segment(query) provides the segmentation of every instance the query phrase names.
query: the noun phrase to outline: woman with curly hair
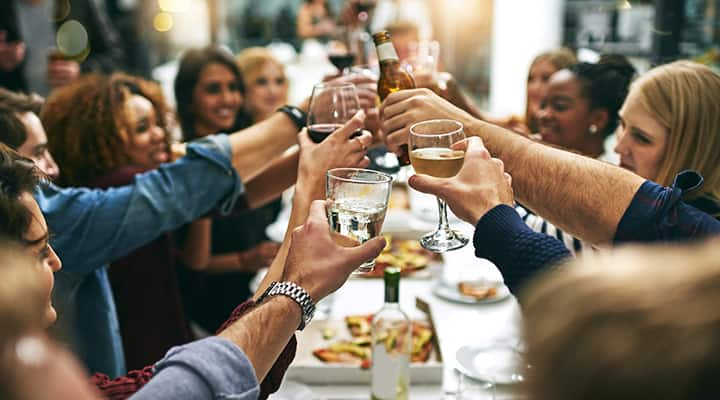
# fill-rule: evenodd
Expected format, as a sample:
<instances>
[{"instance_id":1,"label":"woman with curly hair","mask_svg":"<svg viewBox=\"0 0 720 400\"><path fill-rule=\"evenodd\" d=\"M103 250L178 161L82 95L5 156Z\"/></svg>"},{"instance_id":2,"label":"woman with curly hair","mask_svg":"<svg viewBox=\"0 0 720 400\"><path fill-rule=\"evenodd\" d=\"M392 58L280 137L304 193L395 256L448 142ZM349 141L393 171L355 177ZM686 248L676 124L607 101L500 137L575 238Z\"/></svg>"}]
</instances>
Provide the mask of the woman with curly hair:
<instances>
[{"instance_id":1,"label":"woman with curly hair","mask_svg":"<svg viewBox=\"0 0 720 400\"><path fill-rule=\"evenodd\" d=\"M50 149L63 168L57 182L64 185L104 188L126 185L131 182L135 175L155 168L170 159L167 125L167 108L158 86L153 83L122 74L107 76L89 75L53 93L48 99L41 115L42 121L48 132ZM181 301L173 257L173 243L170 236L164 235L125 257L112 263L108 271L113 291L127 365L128 369L140 369L162 358L171 347L185 343L192 339Z\"/></svg>"}]
</instances>

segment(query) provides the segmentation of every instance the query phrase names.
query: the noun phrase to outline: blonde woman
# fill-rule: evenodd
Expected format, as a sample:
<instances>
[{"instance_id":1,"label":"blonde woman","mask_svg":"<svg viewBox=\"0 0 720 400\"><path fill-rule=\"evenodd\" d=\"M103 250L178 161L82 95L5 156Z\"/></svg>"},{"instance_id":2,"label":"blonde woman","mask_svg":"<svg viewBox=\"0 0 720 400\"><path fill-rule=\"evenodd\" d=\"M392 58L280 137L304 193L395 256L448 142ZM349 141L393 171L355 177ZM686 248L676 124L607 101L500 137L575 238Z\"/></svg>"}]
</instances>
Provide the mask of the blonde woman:
<instances>
[{"instance_id":1,"label":"blonde woman","mask_svg":"<svg viewBox=\"0 0 720 400\"><path fill-rule=\"evenodd\" d=\"M245 109L254 123L260 122L275 113L278 108L287 103L289 84L284 67L272 54L269 50L261 47L254 47L243 50L235 59L241 71L245 88Z\"/></svg>"},{"instance_id":2,"label":"blonde woman","mask_svg":"<svg viewBox=\"0 0 720 400\"><path fill-rule=\"evenodd\" d=\"M678 173L684 170L694 170L703 177L703 183L699 188L685 195L684 201L720 219L720 76L706 66L688 61L678 61L652 69L634 83L624 105L620 111L622 128L615 151L621 156L621 166L665 186L672 185Z\"/></svg>"},{"instance_id":3,"label":"blonde woman","mask_svg":"<svg viewBox=\"0 0 720 400\"><path fill-rule=\"evenodd\" d=\"M720 241L716 239L704 244L680 248L662 247L628 248L612 253L594 253L575 263L576 268L559 269L532 285L522 298L524 306L524 325L527 348L527 361L531 366L525 390L533 400L660 399L670 400L693 399L716 399L720 397L718 378L720 371L720 309L716 306L720 301Z\"/></svg>"}]
</instances>

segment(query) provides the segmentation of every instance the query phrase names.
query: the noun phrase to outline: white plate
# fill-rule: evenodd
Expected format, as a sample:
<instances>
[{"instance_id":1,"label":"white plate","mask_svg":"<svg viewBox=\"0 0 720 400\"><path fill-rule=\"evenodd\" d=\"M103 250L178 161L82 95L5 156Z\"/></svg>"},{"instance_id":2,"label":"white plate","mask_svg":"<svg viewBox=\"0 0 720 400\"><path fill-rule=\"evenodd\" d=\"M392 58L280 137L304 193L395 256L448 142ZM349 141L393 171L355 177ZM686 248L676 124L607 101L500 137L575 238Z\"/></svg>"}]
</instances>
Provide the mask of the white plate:
<instances>
[{"instance_id":1,"label":"white plate","mask_svg":"<svg viewBox=\"0 0 720 400\"><path fill-rule=\"evenodd\" d=\"M501 282L497 282L498 291L496 295L485 299L477 299L473 297L464 295L459 292L456 286L451 286L446 283L439 282L434 286L432 290L435 295L446 300L467 304L477 304L492 303L504 300L510 296L510 292L506 285Z\"/></svg>"},{"instance_id":2,"label":"white plate","mask_svg":"<svg viewBox=\"0 0 720 400\"><path fill-rule=\"evenodd\" d=\"M497 344L488 346L476 346L470 345L459 348L456 354L456 358L458 365L456 368L463 374L474 379L506 385L522 383L525 378L523 374L525 368L523 368L524 362L522 355L515 348L502 344Z\"/></svg>"}]
</instances>

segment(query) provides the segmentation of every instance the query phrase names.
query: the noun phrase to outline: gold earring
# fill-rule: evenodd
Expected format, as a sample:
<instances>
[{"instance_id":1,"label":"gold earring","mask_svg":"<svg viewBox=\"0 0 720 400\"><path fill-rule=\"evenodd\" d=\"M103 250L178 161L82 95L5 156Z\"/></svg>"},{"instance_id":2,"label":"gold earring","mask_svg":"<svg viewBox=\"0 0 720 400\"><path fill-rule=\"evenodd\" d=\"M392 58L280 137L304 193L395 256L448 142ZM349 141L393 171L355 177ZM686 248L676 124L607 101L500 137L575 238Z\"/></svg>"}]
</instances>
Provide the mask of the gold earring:
<instances>
[{"instance_id":1,"label":"gold earring","mask_svg":"<svg viewBox=\"0 0 720 400\"><path fill-rule=\"evenodd\" d=\"M598 131L598 129L596 125L595 124L591 124L589 127L589 131L591 135L595 135Z\"/></svg>"}]
</instances>

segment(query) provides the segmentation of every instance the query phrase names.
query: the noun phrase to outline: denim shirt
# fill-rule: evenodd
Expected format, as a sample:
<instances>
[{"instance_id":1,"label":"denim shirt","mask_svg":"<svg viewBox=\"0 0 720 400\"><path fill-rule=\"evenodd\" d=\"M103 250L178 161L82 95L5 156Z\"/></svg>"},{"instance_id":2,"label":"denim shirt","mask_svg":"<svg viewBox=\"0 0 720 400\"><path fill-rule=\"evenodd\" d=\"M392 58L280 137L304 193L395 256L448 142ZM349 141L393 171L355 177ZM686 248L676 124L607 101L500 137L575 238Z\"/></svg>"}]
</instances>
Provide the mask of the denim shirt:
<instances>
[{"instance_id":1,"label":"denim shirt","mask_svg":"<svg viewBox=\"0 0 720 400\"><path fill-rule=\"evenodd\" d=\"M53 301L59 317L53 332L67 342L91 372L101 372L113 377L126 374L118 321L107 273L107 264L127 254L164 233L200 217L215 207L219 207L221 212L229 212L245 189L231 164L231 149L227 136L216 135L193 142L187 146L187 156L173 163L164 164L160 168L137 176L132 185L104 190L69 188L63 189L48 183L40 185L34 195L46 219L51 236L51 243L63 263L63 268L55 274L56 283L53 292ZM138 296L142 291L142 282L138 281Z\"/></svg>"}]
</instances>

